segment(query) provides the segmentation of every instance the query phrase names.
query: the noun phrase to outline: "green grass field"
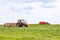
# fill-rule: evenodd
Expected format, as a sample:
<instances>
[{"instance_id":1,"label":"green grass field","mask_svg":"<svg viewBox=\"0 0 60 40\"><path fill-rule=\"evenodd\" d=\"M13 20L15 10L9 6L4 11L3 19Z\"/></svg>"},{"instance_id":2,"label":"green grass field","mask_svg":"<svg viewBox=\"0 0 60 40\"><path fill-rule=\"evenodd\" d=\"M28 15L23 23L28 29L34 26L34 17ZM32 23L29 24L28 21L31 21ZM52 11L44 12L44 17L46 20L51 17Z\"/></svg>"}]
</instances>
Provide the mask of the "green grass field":
<instances>
[{"instance_id":1,"label":"green grass field","mask_svg":"<svg viewBox=\"0 0 60 40\"><path fill-rule=\"evenodd\" d=\"M30 25L26 28L27 27L17 27L13 28L12 27L10 28L6 28L8 27L4 28L3 26L0 26L0 40L60 40L60 25L40 25L36 24L32 24Z\"/></svg>"}]
</instances>

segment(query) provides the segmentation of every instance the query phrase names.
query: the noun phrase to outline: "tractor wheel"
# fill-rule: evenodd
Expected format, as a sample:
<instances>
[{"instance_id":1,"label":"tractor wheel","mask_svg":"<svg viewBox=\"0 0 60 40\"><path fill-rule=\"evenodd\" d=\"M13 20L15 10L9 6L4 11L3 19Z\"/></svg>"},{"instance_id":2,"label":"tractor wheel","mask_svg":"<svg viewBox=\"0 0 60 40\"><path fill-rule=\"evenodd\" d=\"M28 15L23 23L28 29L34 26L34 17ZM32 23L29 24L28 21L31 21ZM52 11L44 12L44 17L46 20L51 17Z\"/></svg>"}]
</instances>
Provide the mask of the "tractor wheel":
<instances>
[{"instance_id":1,"label":"tractor wheel","mask_svg":"<svg viewBox=\"0 0 60 40\"><path fill-rule=\"evenodd\" d=\"M28 25L25 25L25 27L28 27Z\"/></svg>"}]
</instances>

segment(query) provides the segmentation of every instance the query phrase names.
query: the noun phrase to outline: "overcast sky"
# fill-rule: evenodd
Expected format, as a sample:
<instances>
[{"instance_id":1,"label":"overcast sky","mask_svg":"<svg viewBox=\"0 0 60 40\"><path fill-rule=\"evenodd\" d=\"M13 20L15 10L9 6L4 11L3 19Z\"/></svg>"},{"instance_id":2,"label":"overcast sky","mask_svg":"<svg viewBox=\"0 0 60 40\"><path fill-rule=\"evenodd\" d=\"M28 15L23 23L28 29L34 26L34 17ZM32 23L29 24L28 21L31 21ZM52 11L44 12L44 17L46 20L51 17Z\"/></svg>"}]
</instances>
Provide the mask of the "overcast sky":
<instances>
[{"instance_id":1,"label":"overcast sky","mask_svg":"<svg viewBox=\"0 0 60 40\"><path fill-rule=\"evenodd\" d=\"M0 24L8 22L17 22L18 19L23 19L27 20L27 23L38 23L40 21L46 21L50 23L56 23L56 24L60 23L60 0L0 0Z\"/></svg>"}]
</instances>

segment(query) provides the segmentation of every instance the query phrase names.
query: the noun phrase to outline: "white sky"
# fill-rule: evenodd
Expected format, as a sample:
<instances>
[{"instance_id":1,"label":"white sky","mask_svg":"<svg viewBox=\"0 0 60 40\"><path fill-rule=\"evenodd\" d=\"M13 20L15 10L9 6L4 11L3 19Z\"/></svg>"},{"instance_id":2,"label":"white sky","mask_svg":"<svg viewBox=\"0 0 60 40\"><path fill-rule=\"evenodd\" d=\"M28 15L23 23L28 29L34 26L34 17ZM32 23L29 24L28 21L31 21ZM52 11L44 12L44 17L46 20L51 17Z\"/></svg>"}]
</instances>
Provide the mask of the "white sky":
<instances>
[{"instance_id":1,"label":"white sky","mask_svg":"<svg viewBox=\"0 0 60 40\"><path fill-rule=\"evenodd\" d=\"M44 1L40 0L32 0L34 1L30 0L0 0L0 24L8 22L15 22L19 19L23 19L27 20L27 23L38 23L40 21L46 21L50 23L56 23L56 24L60 23L60 0L45 0L47 1L43 0Z\"/></svg>"}]
</instances>

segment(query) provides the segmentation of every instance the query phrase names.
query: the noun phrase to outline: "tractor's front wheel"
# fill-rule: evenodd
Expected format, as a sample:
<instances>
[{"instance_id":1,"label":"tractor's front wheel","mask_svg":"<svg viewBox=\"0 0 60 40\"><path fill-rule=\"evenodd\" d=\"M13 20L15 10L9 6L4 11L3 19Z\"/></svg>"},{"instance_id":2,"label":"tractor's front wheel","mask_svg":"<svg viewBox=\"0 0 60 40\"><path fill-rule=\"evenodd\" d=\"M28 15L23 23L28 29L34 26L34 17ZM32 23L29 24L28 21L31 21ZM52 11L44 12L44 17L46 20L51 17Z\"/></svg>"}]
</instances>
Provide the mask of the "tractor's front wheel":
<instances>
[{"instance_id":1,"label":"tractor's front wheel","mask_svg":"<svg viewBox=\"0 0 60 40\"><path fill-rule=\"evenodd\" d=\"M28 27L28 25L25 25L25 27Z\"/></svg>"}]
</instances>

